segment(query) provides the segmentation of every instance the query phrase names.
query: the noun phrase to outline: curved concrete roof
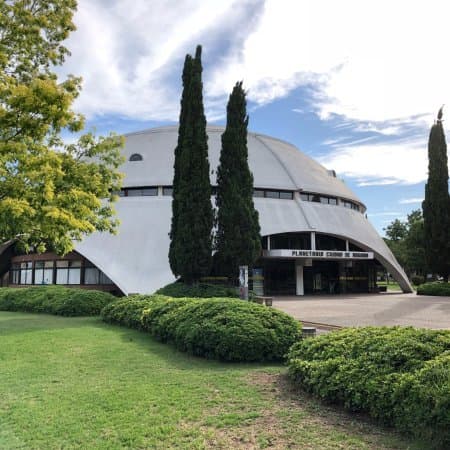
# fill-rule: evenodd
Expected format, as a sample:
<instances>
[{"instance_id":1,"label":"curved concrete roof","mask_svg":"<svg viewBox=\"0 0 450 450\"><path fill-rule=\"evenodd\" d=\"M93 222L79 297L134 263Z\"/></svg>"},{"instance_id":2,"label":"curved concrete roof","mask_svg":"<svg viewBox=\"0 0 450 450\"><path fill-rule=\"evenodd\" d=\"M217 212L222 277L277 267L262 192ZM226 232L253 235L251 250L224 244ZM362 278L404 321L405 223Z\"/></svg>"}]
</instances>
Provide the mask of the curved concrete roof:
<instances>
[{"instance_id":1,"label":"curved concrete roof","mask_svg":"<svg viewBox=\"0 0 450 450\"><path fill-rule=\"evenodd\" d=\"M329 174L327 169L300 151L294 146L286 142L264 135L253 133L248 133L249 164L253 173L255 187L294 190L300 190L337 196L353 200L362 204L360 199L347 187L343 181ZM169 126L133 133L127 134L125 147L123 152L127 161L120 169L125 173L124 186L128 187L156 185L171 185L173 180L174 149L177 143L178 133L178 126ZM221 144L221 136L225 127L211 126L207 128L210 166L213 170L211 174L211 184L216 185L216 169L219 163ZM129 157L136 152L143 156L143 161L128 162Z\"/></svg>"},{"instance_id":2,"label":"curved concrete roof","mask_svg":"<svg viewBox=\"0 0 450 450\"><path fill-rule=\"evenodd\" d=\"M95 264L125 293L149 293L174 280L168 261L169 235L171 216L171 197L158 196L154 197L121 197L116 208L121 224L118 235L96 233L76 245L76 249ZM303 201L296 194L293 200L254 198L255 205L259 212L262 235L290 232L312 231L325 233L345 238L368 251L373 251L376 257L396 279L405 291L412 291L408 279L389 249L364 215L359 212L343 207ZM254 176L255 187L308 191L338 196L360 201L341 180L329 175L326 169L288 143L266 136L248 133L249 164ZM143 157L143 161L125 163L121 168L125 173L124 187L140 186L171 185L173 177L173 156L177 138L177 127L165 127L126 135L125 155L127 160L132 153L140 153ZM218 166L223 127L208 127L210 165L213 170ZM210 182L215 185L215 169Z\"/></svg>"}]
</instances>

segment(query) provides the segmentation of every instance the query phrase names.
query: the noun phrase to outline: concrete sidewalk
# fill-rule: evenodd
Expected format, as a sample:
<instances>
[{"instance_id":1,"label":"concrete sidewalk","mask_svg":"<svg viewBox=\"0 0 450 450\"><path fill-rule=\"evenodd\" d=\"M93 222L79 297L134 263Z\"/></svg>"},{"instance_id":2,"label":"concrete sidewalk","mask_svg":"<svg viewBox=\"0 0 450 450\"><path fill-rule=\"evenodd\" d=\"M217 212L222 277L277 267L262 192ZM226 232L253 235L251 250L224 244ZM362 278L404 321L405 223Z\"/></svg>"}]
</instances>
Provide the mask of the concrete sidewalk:
<instances>
[{"instance_id":1,"label":"concrete sidewalk","mask_svg":"<svg viewBox=\"0 0 450 450\"><path fill-rule=\"evenodd\" d=\"M450 329L450 297L417 296L416 294L387 293L379 294L353 294L334 296L274 297L273 306L289 314L298 319L310 322L341 326L388 325L397 325L439 329Z\"/></svg>"}]
</instances>

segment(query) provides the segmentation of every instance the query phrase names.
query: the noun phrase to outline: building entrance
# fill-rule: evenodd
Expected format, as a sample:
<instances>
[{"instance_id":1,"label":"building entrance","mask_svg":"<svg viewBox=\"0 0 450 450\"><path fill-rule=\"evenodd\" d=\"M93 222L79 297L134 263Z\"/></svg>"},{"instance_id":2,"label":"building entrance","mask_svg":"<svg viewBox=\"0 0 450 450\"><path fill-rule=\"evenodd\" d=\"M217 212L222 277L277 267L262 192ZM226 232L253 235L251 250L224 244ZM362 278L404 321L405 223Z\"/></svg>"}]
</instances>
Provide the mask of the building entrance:
<instances>
[{"instance_id":1,"label":"building entrance","mask_svg":"<svg viewBox=\"0 0 450 450\"><path fill-rule=\"evenodd\" d=\"M361 293L374 291L375 285L376 261L350 261L318 260L312 261L306 266L304 260L263 259L262 263L264 282L264 295L330 295L350 293Z\"/></svg>"},{"instance_id":2,"label":"building entrance","mask_svg":"<svg viewBox=\"0 0 450 450\"><path fill-rule=\"evenodd\" d=\"M296 295L296 284L295 261L291 260L265 260L263 265L264 287L264 295Z\"/></svg>"},{"instance_id":3,"label":"building entrance","mask_svg":"<svg viewBox=\"0 0 450 450\"><path fill-rule=\"evenodd\" d=\"M335 261L314 261L312 265L303 267L304 289L305 294L337 294L340 292L339 285L339 262Z\"/></svg>"}]
</instances>

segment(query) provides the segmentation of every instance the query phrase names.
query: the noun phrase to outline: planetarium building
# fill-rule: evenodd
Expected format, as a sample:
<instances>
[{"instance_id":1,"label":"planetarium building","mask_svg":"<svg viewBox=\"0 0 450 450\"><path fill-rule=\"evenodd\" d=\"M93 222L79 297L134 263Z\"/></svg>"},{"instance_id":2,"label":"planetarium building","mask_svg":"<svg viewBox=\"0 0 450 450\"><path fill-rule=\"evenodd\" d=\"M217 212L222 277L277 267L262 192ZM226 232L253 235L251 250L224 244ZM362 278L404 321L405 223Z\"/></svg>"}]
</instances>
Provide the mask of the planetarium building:
<instances>
[{"instance_id":1,"label":"planetarium building","mask_svg":"<svg viewBox=\"0 0 450 450\"><path fill-rule=\"evenodd\" d=\"M383 267L395 278L405 292L411 292L411 286L404 272L389 249L367 219L365 205L336 175L333 170L328 170L290 144L272 137L253 133L248 133L249 164L254 177L254 203L259 212L263 249L261 256L253 270L255 291L268 295L300 295L376 291L376 272ZM174 280L168 261L169 237L171 214L174 149L177 143L178 127L172 126L128 134L123 152L126 160L121 169L125 175L124 182L116 208L121 223L118 234L95 233L76 245L74 251L62 258L50 253L28 255L17 253L13 244L0 246L0 273L2 285L19 286L45 284L58 284L107 290L118 294L151 293ZM222 127L208 127L209 158L211 170L211 186L216 186L216 170L220 157Z\"/></svg>"}]
</instances>

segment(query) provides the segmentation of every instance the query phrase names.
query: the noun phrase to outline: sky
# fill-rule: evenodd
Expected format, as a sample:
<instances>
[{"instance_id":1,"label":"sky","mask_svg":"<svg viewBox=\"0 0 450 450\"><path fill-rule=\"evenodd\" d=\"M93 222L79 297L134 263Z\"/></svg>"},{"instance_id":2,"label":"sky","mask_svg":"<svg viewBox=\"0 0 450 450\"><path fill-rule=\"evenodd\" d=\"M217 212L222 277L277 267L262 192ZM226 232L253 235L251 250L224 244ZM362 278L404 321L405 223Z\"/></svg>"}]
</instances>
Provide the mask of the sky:
<instances>
[{"instance_id":1,"label":"sky","mask_svg":"<svg viewBox=\"0 0 450 450\"><path fill-rule=\"evenodd\" d=\"M450 7L445 0L352 1L348 0L135 0L79 0L75 21L77 29L65 44L72 53L61 70L62 77L68 73L83 77L83 90L73 107L87 117L87 128L105 134L111 131L122 133L178 123L181 88L181 72L186 53L194 54L197 43L202 45L204 101L208 123L224 125L227 100L234 84L241 79L248 94L249 130L287 140L328 168L334 170L367 206L369 219L381 234L386 226L396 218L404 220L409 212L421 206L427 174L427 137L439 108L446 103L450 110L450 62L447 54L450 37L448 18ZM449 121L444 121L447 135Z\"/></svg>"}]
</instances>

